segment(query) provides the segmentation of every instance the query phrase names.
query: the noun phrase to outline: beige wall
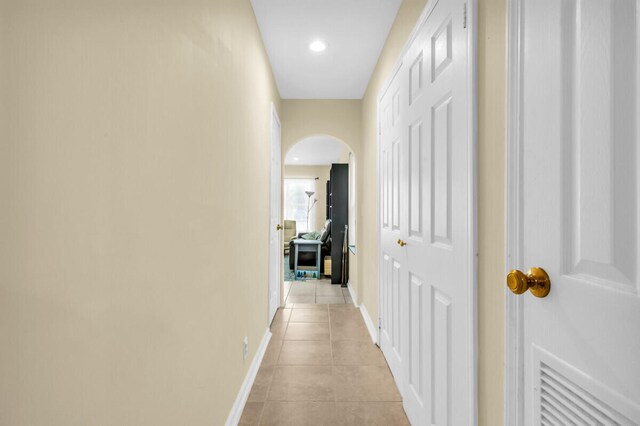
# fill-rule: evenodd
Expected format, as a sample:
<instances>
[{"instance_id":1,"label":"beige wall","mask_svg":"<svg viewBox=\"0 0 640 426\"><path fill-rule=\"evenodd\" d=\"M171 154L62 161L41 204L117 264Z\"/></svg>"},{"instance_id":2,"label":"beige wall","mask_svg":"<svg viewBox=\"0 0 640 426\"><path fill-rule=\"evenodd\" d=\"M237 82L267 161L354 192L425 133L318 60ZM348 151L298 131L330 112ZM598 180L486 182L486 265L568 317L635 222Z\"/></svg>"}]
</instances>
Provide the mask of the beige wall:
<instances>
[{"instance_id":1,"label":"beige wall","mask_svg":"<svg viewBox=\"0 0 640 426\"><path fill-rule=\"evenodd\" d=\"M478 15L478 277L479 365L478 373L479 426L502 425L504 418L504 337L505 321L504 311L505 283L505 187L506 101L506 0L480 0Z\"/></svg>"},{"instance_id":2,"label":"beige wall","mask_svg":"<svg viewBox=\"0 0 640 426\"><path fill-rule=\"evenodd\" d=\"M306 137L316 135L328 135L338 139L345 143L355 152L357 156L361 141L361 108L362 102L358 100L298 100L282 99L282 131L283 159L288 150L296 143Z\"/></svg>"},{"instance_id":3,"label":"beige wall","mask_svg":"<svg viewBox=\"0 0 640 426\"><path fill-rule=\"evenodd\" d=\"M315 183L315 193L313 197L318 200L315 206L313 207L315 220L311 225L312 230L318 231L322 229L326 220L326 184L330 177L330 172L331 166L294 166L284 165L284 178L320 178ZM282 219L288 219L284 215Z\"/></svg>"},{"instance_id":4,"label":"beige wall","mask_svg":"<svg viewBox=\"0 0 640 426\"><path fill-rule=\"evenodd\" d=\"M269 102L280 102L249 0L114 1L98 0L33 0L0 0L3 8L0 117L0 348L0 425L222 425L226 418L267 325ZM242 338L249 336L250 358L242 360Z\"/></svg>"},{"instance_id":5,"label":"beige wall","mask_svg":"<svg viewBox=\"0 0 640 426\"><path fill-rule=\"evenodd\" d=\"M479 426L498 426L503 424L504 340L504 260L505 256L504 237L504 208L505 102L505 63L506 0L478 0L478 81L479 85L478 142L478 271L479 383ZM363 134L359 175L359 205L361 211L375 212L377 204L376 175L376 151L377 137L376 108L377 97L384 82L388 79L401 51L426 4L426 0L404 0L364 97L362 110ZM377 319L378 297L377 290L378 274L376 226L376 214L360 216L360 236L359 249L361 285L359 297L375 322Z\"/></svg>"}]
</instances>

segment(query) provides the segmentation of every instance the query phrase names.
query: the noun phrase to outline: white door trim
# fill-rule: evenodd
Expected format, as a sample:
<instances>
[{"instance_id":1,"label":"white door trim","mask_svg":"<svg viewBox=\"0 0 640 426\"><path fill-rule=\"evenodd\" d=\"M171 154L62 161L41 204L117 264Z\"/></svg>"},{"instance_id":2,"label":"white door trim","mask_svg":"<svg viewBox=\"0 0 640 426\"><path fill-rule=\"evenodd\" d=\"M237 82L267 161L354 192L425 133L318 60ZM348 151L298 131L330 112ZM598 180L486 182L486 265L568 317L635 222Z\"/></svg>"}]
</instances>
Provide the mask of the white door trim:
<instances>
[{"instance_id":1,"label":"white door trim","mask_svg":"<svg viewBox=\"0 0 640 426\"><path fill-rule=\"evenodd\" d=\"M279 212L278 224L282 222L281 214L282 182L279 183L280 191L280 200L274 200L271 195L272 176L273 172L272 167L271 155L273 151L273 147L276 142L273 138L273 132L274 122L277 123L280 131L282 127L275 105L272 101L270 107L270 128L269 132L270 136L269 169L269 179L268 183L269 203L268 238L269 250L271 250L271 232L274 232L271 228L271 213L274 203L277 203L277 208ZM267 312L268 316L268 320L267 324L269 325L273 319L271 312L271 278L272 280L271 268L276 267L279 272L278 274L277 297L276 299L279 306L281 305L282 273L282 269L283 259L281 258L283 245L281 237L279 239L280 254L278 258L279 265L269 265L268 294L268 307ZM278 139L280 156L282 159L282 145L281 136ZM280 181L282 181L282 162L280 162Z\"/></svg>"},{"instance_id":2,"label":"white door trim","mask_svg":"<svg viewBox=\"0 0 640 426\"><path fill-rule=\"evenodd\" d=\"M469 417L472 421L472 425L478 425L478 418L477 355L478 351L477 308L477 108L477 86L477 0L467 0L466 5L466 16L468 44L468 69L467 82L469 90L469 103L468 107L469 127L468 143L469 155L469 180L468 184L469 192L469 244L469 282L472 287L470 293L469 304L469 343L472 353L468 354L468 366L471 383L469 391L470 410ZM380 184L382 167L380 154L381 138L381 114L380 107L381 101L403 63L402 59L406 54L438 2L447 0L437 0L428 2L403 48L396 63L377 96L377 117L378 129L376 149L377 165L376 181L377 187L377 230L378 254L378 342L380 342L380 317L382 296L381 292L382 268L381 203L382 197Z\"/></svg>"},{"instance_id":3,"label":"white door trim","mask_svg":"<svg viewBox=\"0 0 640 426\"><path fill-rule=\"evenodd\" d=\"M506 198L506 273L513 269L523 269L522 252L522 229L521 166L522 162L520 117L521 103L521 0L509 0L507 16L507 99L506 186L505 190ZM504 389L505 393L504 424L519 426L524 424L524 389L523 324L521 298L512 295L504 285L505 301L505 380Z\"/></svg>"},{"instance_id":4,"label":"white door trim","mask_svg":"<svg viewBox=\"0 0 640 426\"><path fill-rule=\"evenodd\" d=\"M471 379L469 392L470 410L470 417L473 425L478 425L478 382L477 378L478 364L478 319L477 311L478 265L477 210L478 140L477 136L478 94L477 61L477 0L469 0L466 4L466 15L468 56L469 64L467 79L469 94L468 126L469 132L468 138L469 160L469 196L468 205L470 210L468 215L469 221L468 249L469 253L469 276L468 281L471 286L468 311L469 315L468 321L470 325L469 346L473 352L468 356L468 367Z\"/></svg>"}]
</instances>

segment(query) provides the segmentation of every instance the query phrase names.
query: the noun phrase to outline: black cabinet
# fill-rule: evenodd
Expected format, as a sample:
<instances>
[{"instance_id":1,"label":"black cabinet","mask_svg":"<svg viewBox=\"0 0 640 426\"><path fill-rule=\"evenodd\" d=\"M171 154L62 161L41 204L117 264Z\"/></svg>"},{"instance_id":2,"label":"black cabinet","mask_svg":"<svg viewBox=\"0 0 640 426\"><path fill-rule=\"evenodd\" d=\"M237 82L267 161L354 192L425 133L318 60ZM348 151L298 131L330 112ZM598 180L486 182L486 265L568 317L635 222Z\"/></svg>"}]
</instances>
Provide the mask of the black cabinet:
<instances>
[{"instance_id":1,"label":"black cabinet","mask_svg":"<svg viewBox=\"0 0 640 426\"><path fill-rule=\"evenodd\" d=\"M332 164L327 192L328 196L328 216L331 220L331 236L332 240L331 249L331 280L332 284L346 284L348 267L346 258L344 259L345 263L343 267L343 248L346 244L345 239L348 235L345 231L345 226L348 225L349 177L349 173L348 164Z\"/></svg>"}]
</instances>

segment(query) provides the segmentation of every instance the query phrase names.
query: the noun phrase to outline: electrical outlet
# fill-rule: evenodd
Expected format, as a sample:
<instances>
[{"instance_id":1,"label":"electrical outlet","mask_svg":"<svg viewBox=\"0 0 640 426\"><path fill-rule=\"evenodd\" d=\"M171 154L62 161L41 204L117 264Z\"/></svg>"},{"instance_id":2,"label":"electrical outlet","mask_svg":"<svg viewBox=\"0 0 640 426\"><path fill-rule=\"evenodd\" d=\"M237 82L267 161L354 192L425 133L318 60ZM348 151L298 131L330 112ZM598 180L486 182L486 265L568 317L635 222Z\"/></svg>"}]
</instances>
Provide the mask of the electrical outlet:
<instances>
[{"instance_id":1,"label":"electrical outlet","mask_svg":"<svg viewBox=\"0 0 640 426\"><path fill-rule=\"evenodd\" d=\"M244 340L243 341L243 360L245 360L248 356L249 351L249 347L248 336L245 336Z\"/></svg>"}]
</instances>

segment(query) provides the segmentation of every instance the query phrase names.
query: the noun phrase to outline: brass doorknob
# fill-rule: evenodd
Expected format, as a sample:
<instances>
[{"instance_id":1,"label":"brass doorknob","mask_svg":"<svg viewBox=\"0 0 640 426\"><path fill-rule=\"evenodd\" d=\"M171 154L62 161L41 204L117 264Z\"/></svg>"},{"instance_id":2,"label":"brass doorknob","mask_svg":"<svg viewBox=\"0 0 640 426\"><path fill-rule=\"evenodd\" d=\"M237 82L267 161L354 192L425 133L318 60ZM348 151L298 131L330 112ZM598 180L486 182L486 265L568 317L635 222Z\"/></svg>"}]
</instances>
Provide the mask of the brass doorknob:
<instances>
[{"instance_id":1,"label":"brass doorknob","mask_svg":"<svg viewBox=\"0 0 640 426\"><path fill-rule=\"evenodd\" d=\"M277 224L276 229L278 231L282 230L284 228L279 224Z\"/></svg>"},{"instance_id":2,"label":"brass doorknob","mask_svg":"<svg viewBox=\"0 0 640 426\"><path fill-rule=\"evenodd\" d=\"M512 292L517 295L524 294L528 289L535 297L544 298L550 293L551 283L548 275L544 269L538 267L534 267L528 270L526 276L521 270L512 270L507 277L507 285Z\"/></svg>"},{"instance_id":3,"label":"brass doorknob","mask_svg":"<svg viewBox=\"0 0 640 426\"><path fill-rule=\"evenodd\" d=\"M397 243L400 247L403 247L407 245L407 243L400 239L399 240L398 238Z\"/></svg>"}]
</instances>

